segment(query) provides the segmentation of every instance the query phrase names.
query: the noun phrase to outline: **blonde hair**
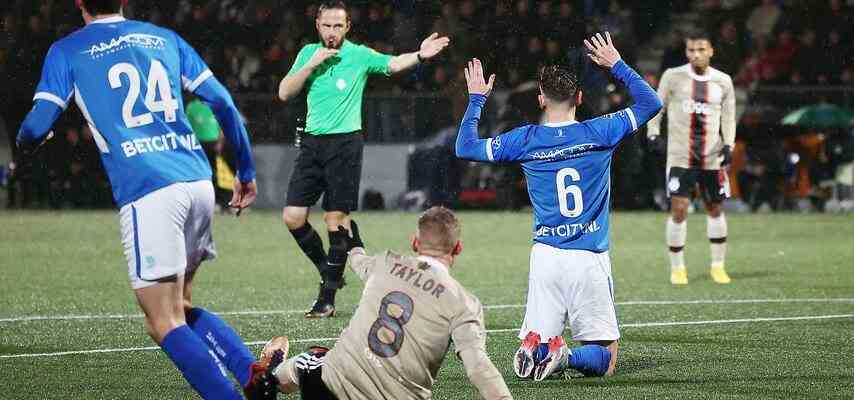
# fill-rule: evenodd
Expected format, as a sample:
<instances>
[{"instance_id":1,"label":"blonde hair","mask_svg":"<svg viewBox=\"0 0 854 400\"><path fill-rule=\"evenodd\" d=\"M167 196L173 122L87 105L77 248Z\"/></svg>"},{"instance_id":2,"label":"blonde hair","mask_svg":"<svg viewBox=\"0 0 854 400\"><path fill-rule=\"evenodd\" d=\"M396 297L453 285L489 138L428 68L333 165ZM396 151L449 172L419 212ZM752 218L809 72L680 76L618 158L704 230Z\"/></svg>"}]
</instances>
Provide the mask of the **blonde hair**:
<instances>
[{"instance_id":1,"label":"blonde hair","mask_svg":"<svg viewBox=\"0 0 854 400\"><path fill-rule=\"evenodd\" d=\"M445 254L452 254L459 240L461 228L457 218L452 211L444 207L438 206L434 206L425 211L418 219L418 232L419 250L424 251L439 251Z\"/></svg>"}]
</instances>

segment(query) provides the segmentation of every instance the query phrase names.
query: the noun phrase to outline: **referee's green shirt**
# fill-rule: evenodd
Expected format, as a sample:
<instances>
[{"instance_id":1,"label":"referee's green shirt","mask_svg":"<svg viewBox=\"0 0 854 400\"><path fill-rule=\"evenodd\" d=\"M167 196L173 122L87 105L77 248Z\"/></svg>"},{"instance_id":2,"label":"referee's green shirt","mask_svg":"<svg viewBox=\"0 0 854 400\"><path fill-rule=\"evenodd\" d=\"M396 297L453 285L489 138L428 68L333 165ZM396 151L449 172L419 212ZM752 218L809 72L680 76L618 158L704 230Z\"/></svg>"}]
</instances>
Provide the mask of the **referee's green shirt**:
<instances>
[{"instance_id":1,"label":"referee's green shirt","mask_svg":"<svg viewBox=\"0 0 854 400\"><path fill-rule=\"evenodd\" d=\"M197 99L195 99L186 106L186 113L194 132L200 142L214 142L218 140L220 129L218 122L209 106Z\"/></svg>"},{"instance_id":2,"label":"referee's green shirt","mask_svg":"<svg viewBox=\"0 0 854 400\"><path fill-rule=\"evenodd\" d=\"M347 133L362 129L361 119L362 97L369 73L391 75L388 65L392 56L380 53L368 47L345 40L340 49L339 53L314 70L306 82L308 110L306 121L306 132L316 135ZM315 52L322 47L320 43L304 45L287 75L294 74L304 67Z\"/></svg>"}]
</instances>

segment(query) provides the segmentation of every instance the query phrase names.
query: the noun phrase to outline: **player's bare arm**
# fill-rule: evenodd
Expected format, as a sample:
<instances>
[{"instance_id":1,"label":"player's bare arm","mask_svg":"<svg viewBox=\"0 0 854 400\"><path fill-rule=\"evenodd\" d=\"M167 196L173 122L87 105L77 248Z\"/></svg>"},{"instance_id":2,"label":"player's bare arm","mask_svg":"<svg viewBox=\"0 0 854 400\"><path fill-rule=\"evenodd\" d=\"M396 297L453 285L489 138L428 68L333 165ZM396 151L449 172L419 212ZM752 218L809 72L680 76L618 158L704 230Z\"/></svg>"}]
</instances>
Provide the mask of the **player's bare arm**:
<instances>
[{"instance_id":1,"label":"player's bare arm","mask_svg":"<svg viewBox=\"0 0 854 400\"><path fill-rule=\"evenodd\" d=\"M307 80L313 71L329 59L337 55L340 50L333 48L322 47L317 49L305 66L296 73L282 79L279 85L278 91L278 95L281 100L285 101L297 95L302 91Z\"/></svg>"},{"instance_id":2,"label":"player's bare arm","mask_svg":"<svg viewBox=\"0 0 854 400\"><path fill-rule=\"evenodd\" d=\"M439 37L438 33L433 33L422 41L419 51L398 55L390 60L388 66L389 70L392 74L400 72L411 68L423 61L431 59L442 52L450 43L449 37Z\"/></svg>"}]
</instances>

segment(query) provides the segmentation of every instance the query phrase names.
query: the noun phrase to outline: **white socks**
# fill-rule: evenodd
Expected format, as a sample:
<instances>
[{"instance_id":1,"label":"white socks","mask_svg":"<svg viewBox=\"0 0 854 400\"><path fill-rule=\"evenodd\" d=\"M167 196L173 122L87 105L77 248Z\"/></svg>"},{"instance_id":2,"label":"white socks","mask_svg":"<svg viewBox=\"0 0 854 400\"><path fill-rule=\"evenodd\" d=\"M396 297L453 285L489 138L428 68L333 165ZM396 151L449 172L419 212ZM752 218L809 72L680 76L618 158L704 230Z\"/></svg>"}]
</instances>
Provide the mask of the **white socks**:
<instances>
[{"instance_id":1,"label":"white socks","mask_svg":"<svg viewBox=\"0 0 854 400\"><path fill-rule=\"evenodd\" d=\"M722 212L719 217L715 218L707 216L707 235L710 241L711 259L711 265L714 267L723 267L725 259L726 251L727 225L725 216Z\"/></svg>"},{"instance_id":2,"label":"white socks","mask_svg":"<svg viewBox=\"0 0 854 400\"><path fill-rule=\"evenodd\" d=\"M669 253L672 269L685 268L684 253L683 249L685 245L687 237L687 221L683 221L680 223L675 223L671 217L668 217L666 225L666 241L669 248Z\"/></svg>"}]
</instances>

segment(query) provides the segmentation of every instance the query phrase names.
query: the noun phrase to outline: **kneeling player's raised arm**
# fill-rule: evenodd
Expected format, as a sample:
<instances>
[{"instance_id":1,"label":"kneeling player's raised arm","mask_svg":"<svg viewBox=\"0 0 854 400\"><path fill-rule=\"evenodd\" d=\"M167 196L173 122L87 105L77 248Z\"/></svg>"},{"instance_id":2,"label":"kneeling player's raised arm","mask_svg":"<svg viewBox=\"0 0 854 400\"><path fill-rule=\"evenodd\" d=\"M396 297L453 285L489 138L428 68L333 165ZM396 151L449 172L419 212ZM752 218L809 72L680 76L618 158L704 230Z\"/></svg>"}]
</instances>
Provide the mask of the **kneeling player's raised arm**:
<instances>
[{"instance_id":1,"label":"kneeling player's raised arm","mask_svg":"<svg viewBox=\"0 0 854 400\"><path fill-rule=\"evenodd\" d=\"M469 96L469 104L460 126L455 146L455 153L458 158L476 161L512 161L519 156L514 154L518 151L519 140L528 128L519 128L494 138L480 139L478 131L479 122L483 108L489 95L492 91L496 75L491 75L488 81L484 78L483 70L480 60L472 59L465 70Z\"/></svg>"},{"instance_id":2,"label":"kneeling player's raised arm","mask_svg":"<svg viewBox=\"0 0 854 400\"><path fill-rule=\"evenodd\" d=\"M589 56L593 62L598 65L609 69L612 75L626 85L634 102L632 106L607 117L595 120L607 124L603 132L606 142L610 145L616 145L626 135L637 130L641 126L646 123L662 109L662 103L656 93L648 83L621 59L620 55L614 46L609 33L607 31L604 35L598 34L583 42L590 52Z\"/></svg>"}]
</instances>

